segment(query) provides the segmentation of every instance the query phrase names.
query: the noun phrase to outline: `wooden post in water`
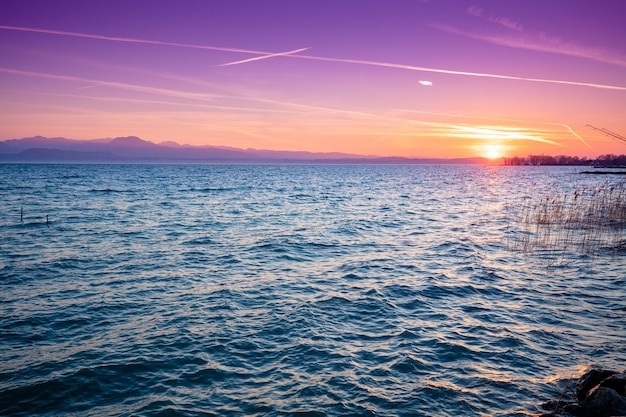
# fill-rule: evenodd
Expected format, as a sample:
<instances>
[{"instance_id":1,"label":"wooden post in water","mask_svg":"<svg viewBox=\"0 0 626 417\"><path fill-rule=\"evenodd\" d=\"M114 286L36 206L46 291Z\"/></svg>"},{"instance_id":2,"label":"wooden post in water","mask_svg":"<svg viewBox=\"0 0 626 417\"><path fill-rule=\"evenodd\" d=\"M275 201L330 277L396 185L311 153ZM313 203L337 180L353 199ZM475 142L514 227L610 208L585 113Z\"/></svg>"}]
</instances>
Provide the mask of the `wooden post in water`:
<instances>
[{"instance_id":1,"label":"wooden post in water","mask_svg":"<svg viewBox=\"0 0 626 417\"><path fill-rule=\"evenodd\" d=\"M21 207L20 214L20 220L22 224L23 222L23 207Z\"/></svg>"},{"instance_id":2,"label":"wooden post in water","mask_svg":"<svg viewBox=\"0 0 626 417\"><path fill-rule=\"evenodd\" d=\"M48 228L49 226L49 217L50 216L46 215L46 224Z\"/></svg>"}]
</instances>

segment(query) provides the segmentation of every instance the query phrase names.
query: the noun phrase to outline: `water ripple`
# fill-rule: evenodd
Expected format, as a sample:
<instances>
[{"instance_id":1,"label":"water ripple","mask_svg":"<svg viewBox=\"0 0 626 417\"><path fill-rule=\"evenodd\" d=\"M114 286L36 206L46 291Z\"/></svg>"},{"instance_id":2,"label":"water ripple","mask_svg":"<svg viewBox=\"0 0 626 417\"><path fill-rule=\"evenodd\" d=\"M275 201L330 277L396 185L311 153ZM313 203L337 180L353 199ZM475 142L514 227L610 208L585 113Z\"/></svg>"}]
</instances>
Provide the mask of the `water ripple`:
<instances>
[{"instance_id":1,"label":"water ripple","mask_svg":"<svg viewBox=\"0 0 626 417\"><path fill-rule=\"evenodd\" d=\"M531 184L580 181L569 168L526 170L522 167L424 166L15 165L1 165L0 218L0 415L219 416L332 416L529 415L567 379L592 361L623 369L626 341L625 264L621 258L582 259L572 254L571 263L546 264L544 254L523 254L510 250L504 241L510 226L505 204L527 194Z\"/></svg>"}]
</instances>

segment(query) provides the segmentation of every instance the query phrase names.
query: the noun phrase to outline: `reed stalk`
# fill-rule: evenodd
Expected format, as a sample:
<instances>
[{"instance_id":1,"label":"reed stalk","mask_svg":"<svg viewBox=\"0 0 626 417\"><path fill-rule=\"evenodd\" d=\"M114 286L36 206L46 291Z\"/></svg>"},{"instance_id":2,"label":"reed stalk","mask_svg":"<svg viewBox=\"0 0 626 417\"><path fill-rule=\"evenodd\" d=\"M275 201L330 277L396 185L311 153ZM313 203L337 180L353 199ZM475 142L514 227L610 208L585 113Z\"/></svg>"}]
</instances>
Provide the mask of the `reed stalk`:
<instances>
[{"instance_id":1,"label":"reed stalk","mask_svg":"<svg viewBox=\"0 0 626 417\"><path fill-rule=\"evenodd\" d=\"M592 186L584 186L576 188L567 193L557 193L549 191L536 197L525 197L517 208L515 216L517 229L514 241L516 247L526 252L541 251L568 253L572 251L583 255L624 254L626 249L626 180L618 183L605 182Z\"/></svg>"}]
</instances>

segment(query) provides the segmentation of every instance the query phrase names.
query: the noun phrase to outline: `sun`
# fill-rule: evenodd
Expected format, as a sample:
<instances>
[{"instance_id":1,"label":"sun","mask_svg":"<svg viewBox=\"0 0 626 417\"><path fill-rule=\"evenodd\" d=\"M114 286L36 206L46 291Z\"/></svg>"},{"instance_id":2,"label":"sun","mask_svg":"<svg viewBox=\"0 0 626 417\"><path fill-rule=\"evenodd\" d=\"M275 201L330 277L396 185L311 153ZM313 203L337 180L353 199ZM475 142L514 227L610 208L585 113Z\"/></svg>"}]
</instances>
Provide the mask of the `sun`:
<instances>
[{"instance_id":1,"label":"sun","mask_svg":"<svg viewBox=\"0 0 626 417\"><path fill-rule=\"evenodd\" d=\"M502 157L502 146L496 145L485 145L481 148L483 148L483 156L489 159L497 159L501 157Z\"/></svg>"}]
</instances>

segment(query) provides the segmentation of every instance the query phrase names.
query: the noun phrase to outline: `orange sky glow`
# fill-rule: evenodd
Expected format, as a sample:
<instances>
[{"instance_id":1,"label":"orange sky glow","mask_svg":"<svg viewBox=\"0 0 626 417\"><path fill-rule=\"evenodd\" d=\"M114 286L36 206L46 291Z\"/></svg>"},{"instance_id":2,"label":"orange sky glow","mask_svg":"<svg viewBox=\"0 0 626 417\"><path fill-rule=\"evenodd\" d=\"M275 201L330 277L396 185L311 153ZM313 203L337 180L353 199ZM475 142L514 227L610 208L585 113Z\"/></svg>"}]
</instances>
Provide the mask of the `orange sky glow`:
<instances>
[{"instance_id":1,"label":"orange sky glow","mask_svg":"<svg viewBox=\"0 0 626 417\"><path fill-rule=\"evenodd\" d=\"M364 155L423 157L521 156L541 154L595 157L606 153L626 154L626 143L589 127L588 123L626 136L626 29L611 2L596 8L596 2L586 1L569 8L538 2L512 4L493 1L447 1L288 2L275 0L261 6L250 2L196 2L183 10L172 5L147 12L137 6L124 6L123 16L116 12L123 4L111 2L91 10L88 4L62 5L35 10L28 0L0 15L0 140L37 136L89 139L134 135L156 143L173 141L184 144L295 151L340 152ZM63 20L69 6L74 10Z\"/></svg>"}]
</instances>

